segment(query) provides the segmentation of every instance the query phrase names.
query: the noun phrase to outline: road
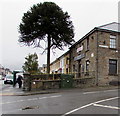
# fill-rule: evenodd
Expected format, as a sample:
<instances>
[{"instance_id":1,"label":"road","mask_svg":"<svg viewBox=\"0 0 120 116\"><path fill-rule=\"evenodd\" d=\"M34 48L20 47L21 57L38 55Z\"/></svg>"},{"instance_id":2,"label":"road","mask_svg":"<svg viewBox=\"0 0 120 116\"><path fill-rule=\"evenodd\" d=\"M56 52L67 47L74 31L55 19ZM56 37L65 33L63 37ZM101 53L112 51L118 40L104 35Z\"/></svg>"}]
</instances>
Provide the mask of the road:
<instances>
[{"instance_id":1,"label":"road","mask_svg":"<svg viewBox=\"0 0 120 116\"><path fill-rule=\"evenodd\" d=\"M6 95L2 96L2 100L0 104L2 105L2 114L58 114L61 116L66 116L70 114L118 114L118 111L120 108L118 105L119 96L118 95L118 89L105 90L99 91L86 91L88 90L84 91L80 89L73 89L69 90L63 91L57 93L47 94L43 94L24 96L16 96ZM13 89L11 85L3 85L3 93L8 92L13 92ZM20 89L15 89L20 91Z\"/></svg>"}]
</instances>

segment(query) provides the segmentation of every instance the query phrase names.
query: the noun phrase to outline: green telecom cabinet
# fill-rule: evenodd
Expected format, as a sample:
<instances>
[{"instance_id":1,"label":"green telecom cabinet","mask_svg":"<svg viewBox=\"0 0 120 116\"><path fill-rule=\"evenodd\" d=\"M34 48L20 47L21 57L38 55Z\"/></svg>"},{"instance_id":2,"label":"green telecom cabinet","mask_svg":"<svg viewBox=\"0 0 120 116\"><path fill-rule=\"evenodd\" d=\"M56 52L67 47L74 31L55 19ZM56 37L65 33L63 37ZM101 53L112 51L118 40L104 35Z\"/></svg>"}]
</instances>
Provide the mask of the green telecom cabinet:
<instances>
[{"instance_id":1,"label":"green telecom cabinet","mask_svg":"<svg viewBox=\"0 0 120 116\"><path fill-rule=\"evenodd\" d=\"M61 74L61 88L72 88L73 86L73 75L65 74Z\"/></svg>"}]
</instances>

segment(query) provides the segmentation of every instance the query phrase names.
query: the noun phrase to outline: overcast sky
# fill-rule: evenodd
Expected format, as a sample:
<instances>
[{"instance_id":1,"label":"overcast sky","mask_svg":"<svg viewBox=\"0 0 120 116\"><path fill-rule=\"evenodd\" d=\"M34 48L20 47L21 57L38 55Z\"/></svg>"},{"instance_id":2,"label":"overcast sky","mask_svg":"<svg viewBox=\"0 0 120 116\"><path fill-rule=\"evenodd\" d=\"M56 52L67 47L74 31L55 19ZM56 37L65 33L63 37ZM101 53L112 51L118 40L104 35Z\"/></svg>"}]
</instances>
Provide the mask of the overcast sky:
<instances>
[{"instance_id":1,"label":"overcast sky","mask_svg":"<svg viewBox=\"0 0 120 116\"><path fill-rule=\"evenodd\" d=\"M21 70L25 60L24 60L26 56L30 53L31 54L35 52L38 54L39 58L39 65L42 66L42 64L46 64L46 54L42 55L41 56L42 49L38 48L37 49L29 47L24 46L19 43L18 40L19 33L18 32L18 27L21 21L23 14L27 12L33 5L38 3L48 1L46 0L0 0L0 64L6 68L8 68L12 70ZM51 1L56 3L59 7L61 7L64 12L67 11L70 16L74 26L75 30L75 36L74 38L76 42L80 39L91 30L95 27L103 25L109 23L114 22L118 22L118 1L120 0L51 0ZM68 50L66 47L64 51L62 51L56 50L56 54L55 55L51 54L51 62L64 53Z\"/></svg>"}]
</instances>

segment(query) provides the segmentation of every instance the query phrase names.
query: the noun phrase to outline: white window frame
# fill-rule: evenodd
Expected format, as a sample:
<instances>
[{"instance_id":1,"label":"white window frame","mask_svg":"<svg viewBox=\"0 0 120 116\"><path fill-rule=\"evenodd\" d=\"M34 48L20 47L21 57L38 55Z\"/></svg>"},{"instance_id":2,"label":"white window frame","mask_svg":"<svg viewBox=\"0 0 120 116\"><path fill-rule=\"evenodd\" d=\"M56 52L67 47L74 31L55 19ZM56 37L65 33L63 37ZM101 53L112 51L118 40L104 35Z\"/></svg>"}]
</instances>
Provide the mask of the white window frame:
<instances>
[{"instance_id":1,"label":"white window frame","mask_svg":"<svg viewBox=\"0 0 120 116\"><path fill-rule=\"evenodd\" d=\"M115 49L117 46L116 41L117 37L112 35L110 35L110 48L111 48Z\"/></svg>"}]
</instances>

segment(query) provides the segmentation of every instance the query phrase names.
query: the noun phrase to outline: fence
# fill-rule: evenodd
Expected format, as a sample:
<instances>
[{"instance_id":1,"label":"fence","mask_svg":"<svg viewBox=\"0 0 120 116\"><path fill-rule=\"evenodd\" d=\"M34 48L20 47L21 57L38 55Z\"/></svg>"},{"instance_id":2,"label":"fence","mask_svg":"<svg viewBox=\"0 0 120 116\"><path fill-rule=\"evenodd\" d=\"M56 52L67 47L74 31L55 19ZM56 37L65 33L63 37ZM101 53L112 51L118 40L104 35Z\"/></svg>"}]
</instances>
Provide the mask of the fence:
<instances>
[{"instance_id":1,"label":"fence","mask_svg":"<svg viewBox=\"0 0 120 116\"><path fill-rule=\"evenodd\" d=\"M92 72L80 72L82 73L76 72L70 74L73 74L74 76L74 78L94 78L95 76L95 71L90 71Z\"/></svg>"},{"instance_id":2,"label":"fence","mask_svg":"<svg viewBox=\"0 0 120 116\"><path fill-rule=\"evenodd\" d=\"M30 76L32 76L32 79L41 80L58 80L62 79L60 78L62 73L58 73L56 74L57 73L54 73L50 74L38 74L34 75L36 74ZM73 75L73 78L76 78L74 79L79 78L94 78L95 76L95 71L90 71L92 72L84 72L80 73L78 72L66 73L69 75Z\"/></svg>"}]
</instances>

